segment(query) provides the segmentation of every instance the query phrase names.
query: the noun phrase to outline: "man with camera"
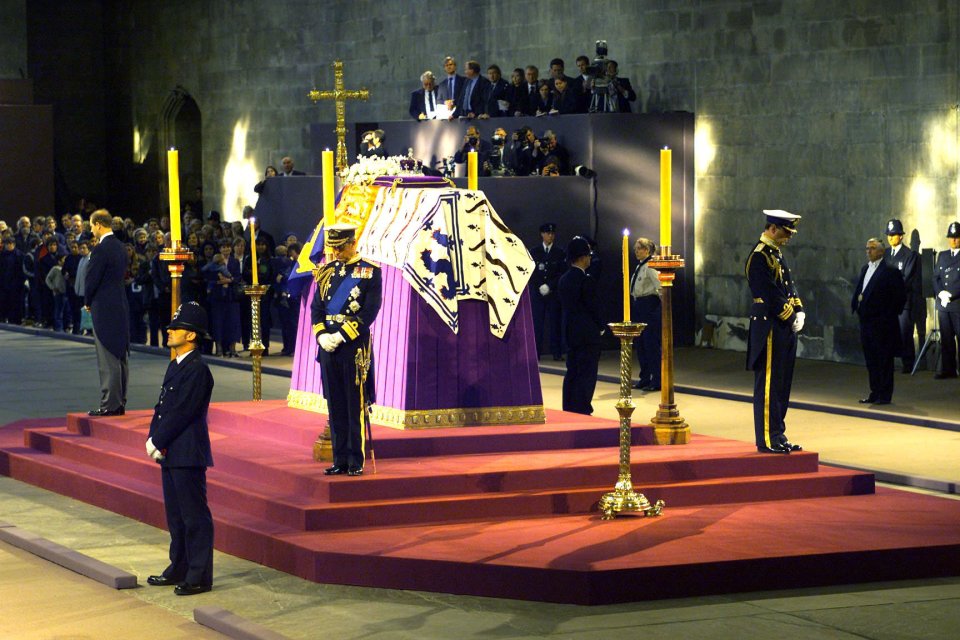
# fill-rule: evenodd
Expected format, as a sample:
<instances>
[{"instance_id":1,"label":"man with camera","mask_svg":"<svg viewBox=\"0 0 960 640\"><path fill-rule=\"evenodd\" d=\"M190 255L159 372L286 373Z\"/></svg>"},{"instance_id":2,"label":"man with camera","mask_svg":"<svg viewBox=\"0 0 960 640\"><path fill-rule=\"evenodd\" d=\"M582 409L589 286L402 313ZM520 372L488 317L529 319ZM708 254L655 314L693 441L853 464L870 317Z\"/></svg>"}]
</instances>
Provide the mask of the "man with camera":
<instances>
[{"instance_id":1,"label":"man with camera","mask_svg":"<svg viewBox=\"0 0 960 640\"><path fill-rule=\"evenodd\" d=\"M470 126L467 130L462 147L458 150L454 156L454 162L461 164L467 162L468 153L474 151L478 152L478 171L479 175L489 175L489 171L484 169L489 166L491 148L491 143L481 139L478 129L474 126Z\"/></svg>"},{"instance_id":2,"label":"man with camera","mask_svg":"<svg viewBox=\"0 0 960 640\"><path fill-rule=\"evenodd\" d=\"M365 132L363 136L362 145L359 155L365 157L374 157L387 158L387 153L383 144L385 134L383 130L378 129Z\"/></svg>"},{"instance_id":3,"label":"man with camera","mask_svg":"<svg viewBox=\"0 0 960 640\"><path fill-rule=\"evenodd\" d=\"M507 134L505 128L499 127L495 130L491 140L492 145L488 160L481 169L485 175L495 176L499 177L512 175L512 171L509 168L506 163L505 151Z\"/></svg>"},{"instance_id":4,"label":"man with camera","mask_svg":"<svg viewBox=\"0 0 960 640\"><path fill-rule=\"evenodd\" d=\"M534 143L536 138L532 130L528 127L524 126L519 129L512 134L511 142L506 155L506 159L508 166L516 176L530 176L537 168L533 156Z\"/></svg>"},{"instance_id":5,"label":"man with camera","mask_svg":"<svg viewBox=\"0 0 960 640\"><path fill-rule=\"evenodd\" d=\"M538 174L543 175L543 169L548 165L555 165L560 175L570 175L570 170L569 155L565 148L559 145L556 134L550 130L547 130L541 139L535 139L532 144L533 145L532 156Z\"/></svg>"}]
</instances>

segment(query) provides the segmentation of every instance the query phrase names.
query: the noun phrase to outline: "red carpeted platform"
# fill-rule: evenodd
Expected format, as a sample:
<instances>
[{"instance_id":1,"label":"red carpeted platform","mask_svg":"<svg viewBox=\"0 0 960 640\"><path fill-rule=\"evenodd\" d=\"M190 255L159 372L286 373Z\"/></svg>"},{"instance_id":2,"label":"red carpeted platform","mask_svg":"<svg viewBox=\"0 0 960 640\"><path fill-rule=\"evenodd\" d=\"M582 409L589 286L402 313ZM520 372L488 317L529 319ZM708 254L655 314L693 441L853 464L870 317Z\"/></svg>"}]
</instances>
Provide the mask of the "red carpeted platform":
<instances>
[{"instance_id":1,"label":"red carpeted platform","mask_svg":"<svg viewBox=\"0 0 960 640\"><path fill-rule=\"evenodd\" d=\"M874 493L873 475L821 466L814 452L778 456L758 454L749 444L698 436L687 446L654 446L649 428L635 427L632 473L635 486L652 500L664 499L668 507L660 518L623 517L611 522L600 521L595 503L616 482L618 426L610 421L548 410L548 424L406 431L374 426L378 474L369 461L363 478L325 477L310 453L324 416L287 408L282 402L215 404L209 421L216 465L208 474L208 493L215 520L218 549L315 581L333 583L587 604L763 589L960 574L960 502L890 490ZM133 412L124 417L94 419L71 413L65 420L23 421L0 428L0 472L160 527L164 524L159 468L142 453L150 412Z\"/></svg>"}]
</instances>

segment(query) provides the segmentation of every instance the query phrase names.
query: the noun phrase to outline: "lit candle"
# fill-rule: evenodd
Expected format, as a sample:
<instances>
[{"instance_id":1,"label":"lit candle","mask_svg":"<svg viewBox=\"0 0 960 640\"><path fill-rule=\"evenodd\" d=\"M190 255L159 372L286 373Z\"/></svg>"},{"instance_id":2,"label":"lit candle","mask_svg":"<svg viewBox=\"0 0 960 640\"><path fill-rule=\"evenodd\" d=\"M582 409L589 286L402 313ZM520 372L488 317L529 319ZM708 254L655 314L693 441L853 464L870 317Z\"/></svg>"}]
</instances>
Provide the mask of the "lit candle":
<instances>
[{"instance_id":1,"label":"lit candle","mask_svg":"<svg viewBox=\"0 0 960 640\"><path fill-rule=\"evenodd\" d=\"M181 241L181 222L179 172L178 151L174 148L168 149L168 175L171 241L171 248L178 248Z\"/></svg>"},{"instance_id":2,"label":"lit candle","mask_svg":"<svg viewBox=\"0 0 960 640\"><path fill-rule=\"evenodd\" d=\"M630 313L629 269L629 229L624 229L623 233L622 256L623 286L624 323L629 323L631 318Z\"/></svg>"},{"instance_id":3,"label":"lit candle","mask_svg":"<svg viewBox=\"0 0 960 640\"><path fill-rule=\"evenodd\" d=\"M325 149L322 153L322 177L323 199L323 218L325 227L330 228L335 222L335 204L334 181L334 155L331 150Z\"/></svg>"},{"instance_id":4,"label":"lit candle","mask_svg":"<svg viewBox=\"0 0 960 640\"><path fill-rule=\"evenodd\" d=\"M468 176L468 189L473 190L478 190L478 155L476 151L470 151L468 154L467 170Z\"/></svg>"},{"instance_id":5,"label":"lit candle","mask_svg":"<svg viewBox=\"0 0 960 640\"><path fill-rule=\"evenodd\" d=\"M668 147L664 147L661 151L660 158L661 162L660 181L660 242L662 249L667 250L671 245L671 200L672 152Z\"/></svg>"},{"instance_id":6,"label":"lit candle","mask_svg":"<svg viewBox=\"0 0 960 640\"><path fill-rule=\"evenodd\" d=\"M250 234L251 256L252 280L253 285L259 285L258 276L257 255L255 233L255 218L250 216L249 221Z\"/></svg>"}]
</instances>

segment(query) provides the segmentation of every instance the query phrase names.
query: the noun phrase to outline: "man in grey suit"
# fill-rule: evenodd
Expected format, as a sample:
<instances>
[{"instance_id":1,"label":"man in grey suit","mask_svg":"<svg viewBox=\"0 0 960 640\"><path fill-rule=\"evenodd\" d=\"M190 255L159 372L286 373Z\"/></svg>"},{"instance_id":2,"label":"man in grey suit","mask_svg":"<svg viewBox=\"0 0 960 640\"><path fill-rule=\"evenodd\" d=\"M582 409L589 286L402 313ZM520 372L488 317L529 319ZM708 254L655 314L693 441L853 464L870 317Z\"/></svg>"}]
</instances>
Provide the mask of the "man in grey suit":
<instances>
[{"instance_id":1,"label":"man in grey suit","mask_svg":"<svg viewBox=\"0 0 960 640\"><path fill-rule=\"evenodd\" d=\"M84 281L84 304L92 316L101 390L100 406L88 414L92 416L124 415L128 374L128 355L130 338L128 305L124 287L124 277L129 263L123 243L112 234L112 217L107 210L101 209L92 213L90 221L91 231L98 241L90 257Z\"/></svg>"}]
</instances>

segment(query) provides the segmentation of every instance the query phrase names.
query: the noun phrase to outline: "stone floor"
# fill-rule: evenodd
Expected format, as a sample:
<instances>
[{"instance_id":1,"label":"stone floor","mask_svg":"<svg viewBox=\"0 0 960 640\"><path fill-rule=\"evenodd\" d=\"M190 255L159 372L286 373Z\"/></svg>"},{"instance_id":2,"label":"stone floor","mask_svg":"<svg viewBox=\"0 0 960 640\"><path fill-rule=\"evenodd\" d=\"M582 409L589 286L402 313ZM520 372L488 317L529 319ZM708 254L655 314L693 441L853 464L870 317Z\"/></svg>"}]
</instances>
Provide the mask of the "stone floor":
<instances>
[{"instance_id":1,"label":"stone floor","mask_svg":"<svg viewBox=\"0 0 960 640\"><path fill-rule=\"evenodd\" d=\"M888 583L671 600L598 607L585 607L315 584L217 552L215 591L192 598L177 598L167 589L145 587L118 592L57 569L25 584L24 574L40 576L40 569L0 570L0 637L27 638L202 637L189 622L194 606L215 604L295 639L334 636L341 638L658 638L899 639L953 639L960 628L960 578ZM822 412L790 410L790 439L821 453L823 461L881 471L909 481L954 491L960 470L960 433ZM164 566L168 536L164 531L7 478L0 478L0 519L139 575L141 582ZM0 330L3 372L0 376L0 425L28 417L52 416L93 407L98 394L93 346L47 337ZM752 440L750 404L702 395L677 394L678 408L696 432L744 440ZM750 376L742 370L742 354L681 349L678 353L678 382L693 387L721 389L734 393L750 387ZM797 394L827 405L858 397L866 374L856 367L803 360L798 367ZM149 408L155 402L166 358L139 352L131 355L130 408ZM924 394L923 406L905 399L902 408L948 419L958 390L933 381L928 374L918 374L914 391L898 377L899 390ZM215 402L250 398L250 372L232 367L216 366ZM615 417L616 386L601 382L594 400L597 415ZM263 382L264 398L284 398L289 383L282 375L266 375ZM1 545L2 566L30 567L43 562ZM559 406L561 376L544 373L542 377L546 405ZM635 396L637 421L654 414L658 399L657 393ZM85 597L52 597L57 591L91 590L104 599L94 604ZM822 384L831 394L811 393Z\"/></svg>"}]
</instances>

